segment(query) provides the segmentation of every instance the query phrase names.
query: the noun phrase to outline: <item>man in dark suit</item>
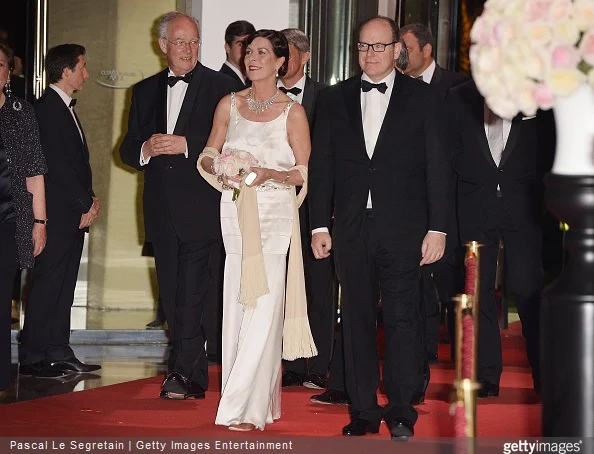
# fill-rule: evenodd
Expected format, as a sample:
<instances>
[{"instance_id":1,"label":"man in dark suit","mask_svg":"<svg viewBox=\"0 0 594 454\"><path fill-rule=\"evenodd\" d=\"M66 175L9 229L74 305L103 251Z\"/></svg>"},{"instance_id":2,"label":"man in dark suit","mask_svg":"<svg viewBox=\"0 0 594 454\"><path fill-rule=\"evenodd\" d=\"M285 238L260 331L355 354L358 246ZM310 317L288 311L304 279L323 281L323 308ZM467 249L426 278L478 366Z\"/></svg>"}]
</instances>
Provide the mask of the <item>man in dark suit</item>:
<instances>
[{"instance_id":1,"label":"man in dark suit","mask_svg":"<svg viewBox=\"0 0 594 454\"><path fill-rule=\"evenodd\" d=\"M478 392L479 397L495 397L499 395L499 383L502 370L502 355L497 306L494 293L497 259L500 238L505 242L506 289L516 300L536 391L540 386L539 363L539 296L543 283L541 239L542 191L539 161L540 154L539 131L549 117L545 115L530 117L519 115L511 120L501 119L489 109L472 80L450 90L447 100L450 135L448 142L454 171L458 177L457 199L460 235L463 242L475 240L483 245L480 250L480 306L478 360L478 377L483 387Z\"/></svg>"},{"instance_id":2,"label":"man in dark suit","mask_svg":"<svg viewBox=\"0 0 594 454\"><path fill-rule=\"evenodd\" d=\"M352 402L351 422L343 428L343 435L361 435L378 432L382 416L394 440L406 440L413 435L417 414L411 402L422 378L422 370L417 359L422 348L419 315L420 266L439 260L445 248L448 219L448 195L451 180L436 121L434 94L426 85L401 74L394 69L394 62L400 53L399 30L393 19L376 17L365 22L359 30L359 63L364 73L321 91L319 98L309 171L312 247L317 258L327 257L334 245L336 268L341 285L345 367L347 391ZM382 409L378 404L376 394L379 383L376 324L378 284L381 292L386 347L383 360L383 382L389 404ZM332 238L327 230L333 214L334 218Z\"/></svg>"},{"instance_id":3,"label":"man in dark suit","mask_svg":"<svg viewBox=\"0 0 594 454\"><path fill-rule=\"evenodd\" d=\"M209 260L212 248L221 243L219 212L220 194L206 183L196 170L196 161L210 133L214 111L220 99L232 90L233 83L228 77L206 68L197 61L200 38L197 20L181 12L171 12L164 15L159 21L159 45L170 67L134 86L127 132L120 148L121 161L136 169L144 172L144 216L146 233L153 245L160 295L173 343L168 362L168 375L162 385L160 397L171 399L202 398L208 385L208 376L203 316L210 283Z\"/></svg>"},{"instance_id":4,"label":"man in dark suit","mask_svg":"<svg viewBox=\"0 0 594 454\"><path fill-rule=\"evenodd\" d=\"M438 332L440 316L439 302L448 307L448 329L452 346L454 342L454 314L452 300L461 290L460 285L461 276L460 251L460 245L458 241L456 212L452 209L448 234L448 241L444 257L435 263L422 268L423 307L425 317L426 355L429 363L435 363L438 359ZM409 60L405 73L428 84L437 91L440 103L444 101L449 89L466 81L468 77L457 73L445 70L435 63L433 52L433 38L431 32L423 23L413 23L401 28L402 38L408 50ZM440 115L440 126L445 127L446 123L444 115ZM424 398L420 395L418 400Z\"/></svg>"},{"instance_id":5,"label":"man in dark suit","mask_svg":"<svg viewBox=\"0 0 594 454\"><path fill-rule=\"evenodd\" d=\"M240 91L252 84L247 77L244 63L245 51L245 42L247 37L256 31L255 27L250 22L243 20L239 20L230 24L225 31L225 44L226 60L221 67L220 72L229 76L236 82L236 91Z\"/></svg>"},{"instance_id":6,"label":"man in dark suit","mask_svg":"<svg viewBox=\"0 0 594 454\"><path fill-rule=\"evenodd\" d=\"M50 85L35 105L42 147L48 166L48 173L45 178L48 240L45 250L36 258L31 285L25 311L25 319L20 348L21 374L42 377L55 377L74 372L78 373L98 370L101 366L84 364L77 359L69 344L71 310L84 241L84 236L99 214L99 202L93 191L88 146L82 126L74 110L76 100L72 99L73 92L83 90L84 83L89 77L86 67L85 47L74 44L65 44L49 49L44 63Z\"/></svg>"},{"instance_id":7,"label":"man in dark suit","mask_svg":"<svg viewBox=\"0 0 594 454\"><path fill-rule=\"evenodd\" d=\"M303 248L304 266L309 318L313 337L318 349L318 355L307 361L303 358L292 361L283 361L284 369L282 377L282 386L305 386L314 389L325 389L333 342L335 294L335 282L333 265L330 257L316 261L310 247ZM325 85L315 81L305 74L305 67L310 57L310 46L308 37L300 30L293 28L281 31L288 40L290 56L286 75L278 81L279 88L291 98L303 105L311 128L313 128L315 109L318 93ZM302 244L308 244L312 241L309 226L309 217L308 200L307 196L299 211L302 237Z\"/></svg>"}]
</instances>

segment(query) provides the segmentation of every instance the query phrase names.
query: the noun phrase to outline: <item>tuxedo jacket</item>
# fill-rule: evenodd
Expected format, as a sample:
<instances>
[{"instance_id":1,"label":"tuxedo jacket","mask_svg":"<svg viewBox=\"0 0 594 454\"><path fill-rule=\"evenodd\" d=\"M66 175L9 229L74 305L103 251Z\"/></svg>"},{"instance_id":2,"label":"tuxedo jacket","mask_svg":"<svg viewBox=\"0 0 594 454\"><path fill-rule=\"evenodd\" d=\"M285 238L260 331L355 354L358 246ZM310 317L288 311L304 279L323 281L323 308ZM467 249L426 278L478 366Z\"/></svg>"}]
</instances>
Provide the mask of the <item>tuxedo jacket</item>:
<instances>
[{"instance_id":1,"label":"tuxedo jacket","mask_svg":"<svg viewBox=\"0 0 594 454\"><path fill-rule=\"evenodd\" d=\"M223 64L220 69L219 72L228 76L233 79L235 85L233 91L240 91L248 87L248 85L244 83L241 79L227 64L223 63Z\"/></svg>"},{"instance_id":2,"label":"tuxedo jacket","mask_svg":"<svg viewBox=\"0 0 594 454\"><path fill-rule=\"evenodd\" d=\"M302 99L302 105L304 109L309 123L310 131L313 131L313 127L315 120L316 105L319 93L326 85L322 83L315 81L308 76L306 76L305 86L304 87Z\"/></svg>"},{"instance_id":3,"label":"tuxedo jacket","mask_svg":"<svg viewBox=\"0 0 594 454\"><path fill-rule=\"evenodd\" d=\"M386 249L398 252L401 260L418 265L422 241L428 230L446 231L451 177L446 157L442 149L442 141L437 127L435 93L427 84L396 72L395 82L387 110L372 157L369 158L365 147L361 108L361 77L357 76L321 91L318 99L312 151L309 166L310 223L312 229L330 226L330 216L334 213L333 236L335 248L348 249L350 244L355 244L361 237L369 190L371 195L378 236Z\"/></svg>"},{"instance_id":4,"label":"tuxedo jacket","mask_svg":"<svg viewBox=\"0 0 594 454\"><path fill-rule=\"evenodd\" d=\"M197 63L187 89L173 134L184 136L187 142L188 158L183 155L162 155L151 158L148 164L141 166L139 161L142 144L156 133L167 133L167 88L168 68L163 71L136 84L133 91L127 132L120 148L120 157L125 164L144 172L144 191L143 196L145 229L147 237L153 240L168 232L168 221L172 223L178 237L183 241L204 241L221 238L219 213L220 193L210 186L199 174L196 168L197 159L204 147L211 131L215 109L221 98L233 90L234 84L228 77Z\"/></svg>"},{"instance_id":5,"label":"tuxedo jacket","mask_svg":"<svg viewBox=\"0 0 594 454\"><path fill-rule=\"evenodd\" d=\"M445 100L448 90L469 80L467 76L441 68L437 63L431 80L429 85L433 88L437 90L442 101Z\"/></svg>"},{"instance_id":6,"label":"tuxedo jacket","mask_svg":"<svg viewBox=\"0 0 594 454\"><path fill-rule=\"evenodd\" d=\"M57 92L49 86L35 104L36 117L39 125L41 144L46 160L48 169L45 179L46 205L48 221L52 229L57 229L63 231L78 231L81 215L88 212L93 202L92 176L89 160L89 148L81 125L82 138L68 107Z\"/></svg>"},{"instance_id":7,"label":"tuxedo jacket","mask_svg":"<svg viewBox=\"0 0 594 454\"><path fill-rule=\"evenodd\" d=\"M443 110L438 113L439 125L442 135L447 135L447 125L448 127L447 115L443 109L449 89L462 83L470 79L467 76L444 69L436 65L433 75L429 84L432 89L436 90L437 97L439 101L439 108ZM459 245L458 223L456 209L452 208L449 214L449 222L447 231L446 249L442 260L450 261L456 258L450 254L456 251ZM455 207L455 189L450 192L451 199L450 206ZM455 175L452 174L452 187L455 188L457 184Z\"/></svg>"},{"instance_id":8,"label":"tuxedo jacket","mask_svg":"<svg viewBox=\"0 0 594 454\"><path fill-rule=\"evenodd\" d=\"M512 119L510 132L498 167L493 160L484 127L484 99L477 89L474 81L471 80L450 90L447 101L450 123L449 151L454 171L458 178L457 198L459 226L462 241L476 240L480 235L490 210L496 202L498 184L502 195L505 206L513 222L518 228L535 229L539 224L542 213L542 194L540 156L539 129L544 126L540 123L541 112L535 117L526 117L521 114ZM546 115L541 115L545 121Z\"/></svg>"}]
</instances>

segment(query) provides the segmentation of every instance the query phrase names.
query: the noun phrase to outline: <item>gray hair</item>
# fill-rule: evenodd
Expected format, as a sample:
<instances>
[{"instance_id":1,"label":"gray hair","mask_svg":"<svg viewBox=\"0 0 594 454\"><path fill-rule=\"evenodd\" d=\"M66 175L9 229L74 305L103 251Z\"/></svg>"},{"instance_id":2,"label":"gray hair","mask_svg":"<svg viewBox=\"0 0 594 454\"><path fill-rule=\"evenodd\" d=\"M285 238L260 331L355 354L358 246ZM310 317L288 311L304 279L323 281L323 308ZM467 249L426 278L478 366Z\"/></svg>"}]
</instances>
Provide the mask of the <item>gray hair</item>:
<instances>
[{"instance_id":1,"label":"gray hair","mask_svg":"<svg viewBox=\"0 0 594 454\"><path fill-rule=\"evenodd\" d=\"M195 18L183 12L179 11L172 11L165 14L159 19L158 26L158 37L163 39L167 39L168 26L170 22L176 19L184 17L195 23L198 30L200 36L200 30L199 21Z\"/></svg>"},{"instance_id":2,"label":"gray hair","mask_svg":"<svg viewBox=\"0 0 594 454\"><path fill-rule=\"evenodd\" d=\"M306 34L302 31L298 29L294 28L288 28L281 31L285 36L289 44L292 44L296 47L300 54L302 54L310 51L310 43L308 38Z\"/></svg>"},{"instance_id":3,"label":"gray hair","mask_svg":"<svg viewBox=\"0 0 594 454\"><path fill-rule=\"evenodd\" d=\"M395 61L395 66L403 72L407 69L409 61L409 57L407 48L405 44L402 39L399 41L401 44L401 51L399 55Z\"/></svg>"}]
</instances>

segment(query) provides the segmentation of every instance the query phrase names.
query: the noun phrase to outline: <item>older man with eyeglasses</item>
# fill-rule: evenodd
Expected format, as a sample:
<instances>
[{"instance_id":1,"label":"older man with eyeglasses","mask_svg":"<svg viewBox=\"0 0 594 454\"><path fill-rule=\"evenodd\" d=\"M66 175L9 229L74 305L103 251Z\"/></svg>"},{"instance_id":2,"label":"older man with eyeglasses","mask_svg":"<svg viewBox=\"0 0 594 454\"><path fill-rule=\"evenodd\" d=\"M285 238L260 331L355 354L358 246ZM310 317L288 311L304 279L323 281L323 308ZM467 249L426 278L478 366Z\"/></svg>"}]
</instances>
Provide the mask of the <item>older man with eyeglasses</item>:
<instances>
[{"instance_id":1,"label":"older man with eyeglasses","mask_svg":"<svg viewBox=\"0 0 594 454\"><path fill-rule=\"evenodd\" d=\"M422 381L422 367L418 357L424 353L420 327L420 267L440 259L445 249L450 180L449 167L441 146L432 91L426 84L403 75L393 68L401 48L398 25L387 17L374 17L361 25L357 47L362 74L330 87L320 93L309 167L310 225L312 229L312 247L316 258L327 257L333 247L336 268L341 286L341 300L346 384L351 403L351 422L341 430L344 436L359 436L378 432L383 417L393 440L406 440L414 434L414 426L418 415L411 402ZM385 342L383 361L383 385L388 401L385 407L378 406L377 395L379 379L376 324L378 289L381 293ZM332 237L327 230L334 214Z\"/></svg>"},{"instance_id":2,"label":"older man with eyeglasses","mask_svg":"<svg viewBox=\"0 0 594 454\"><path fill-rule=\"evenodd\" d=\"M209 271L209 258L214 246L222 242L219 219L219 206L220 194L206 183L196 170L197 157L203 149L211 129L215 109L220 99L234 88L233 80L198 63L200 40L198 20L178 11L165 14L159 21L158 44L168 61L168 68L134 86L127 132L120 149L121 160L130 167L144 172L144 217L146 234L153 244L160 295L173 344L168 361L168 374L162 385L160 397L167 399L203 398L208 385L207 356L204 348L205 336L202 322L210 284Z\"/></svg>"}]
</instances>

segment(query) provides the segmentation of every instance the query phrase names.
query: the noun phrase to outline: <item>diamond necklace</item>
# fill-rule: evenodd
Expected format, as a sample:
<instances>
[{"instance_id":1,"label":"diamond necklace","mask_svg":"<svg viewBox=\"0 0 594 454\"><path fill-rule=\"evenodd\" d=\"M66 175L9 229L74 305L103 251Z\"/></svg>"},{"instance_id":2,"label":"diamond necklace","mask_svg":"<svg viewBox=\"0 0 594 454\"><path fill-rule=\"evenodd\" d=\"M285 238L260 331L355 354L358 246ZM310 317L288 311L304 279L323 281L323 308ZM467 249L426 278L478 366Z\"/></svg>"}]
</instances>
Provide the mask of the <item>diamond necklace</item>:
<instances>
[{"instance_id":1,"label":"diamond necklace","mask_svg":"<svg viewBox=\"0 0 594 454\"><path fill-rule=\"evenodd\" d=\"M253 112L257 114L261 114L271 106L276 100L280 92L278 88L275 93L272 97L266 100L262 101L258 101L253 98L251 86L247 95L247 101L248 109Z\"/></svg>"}]
</instances>

